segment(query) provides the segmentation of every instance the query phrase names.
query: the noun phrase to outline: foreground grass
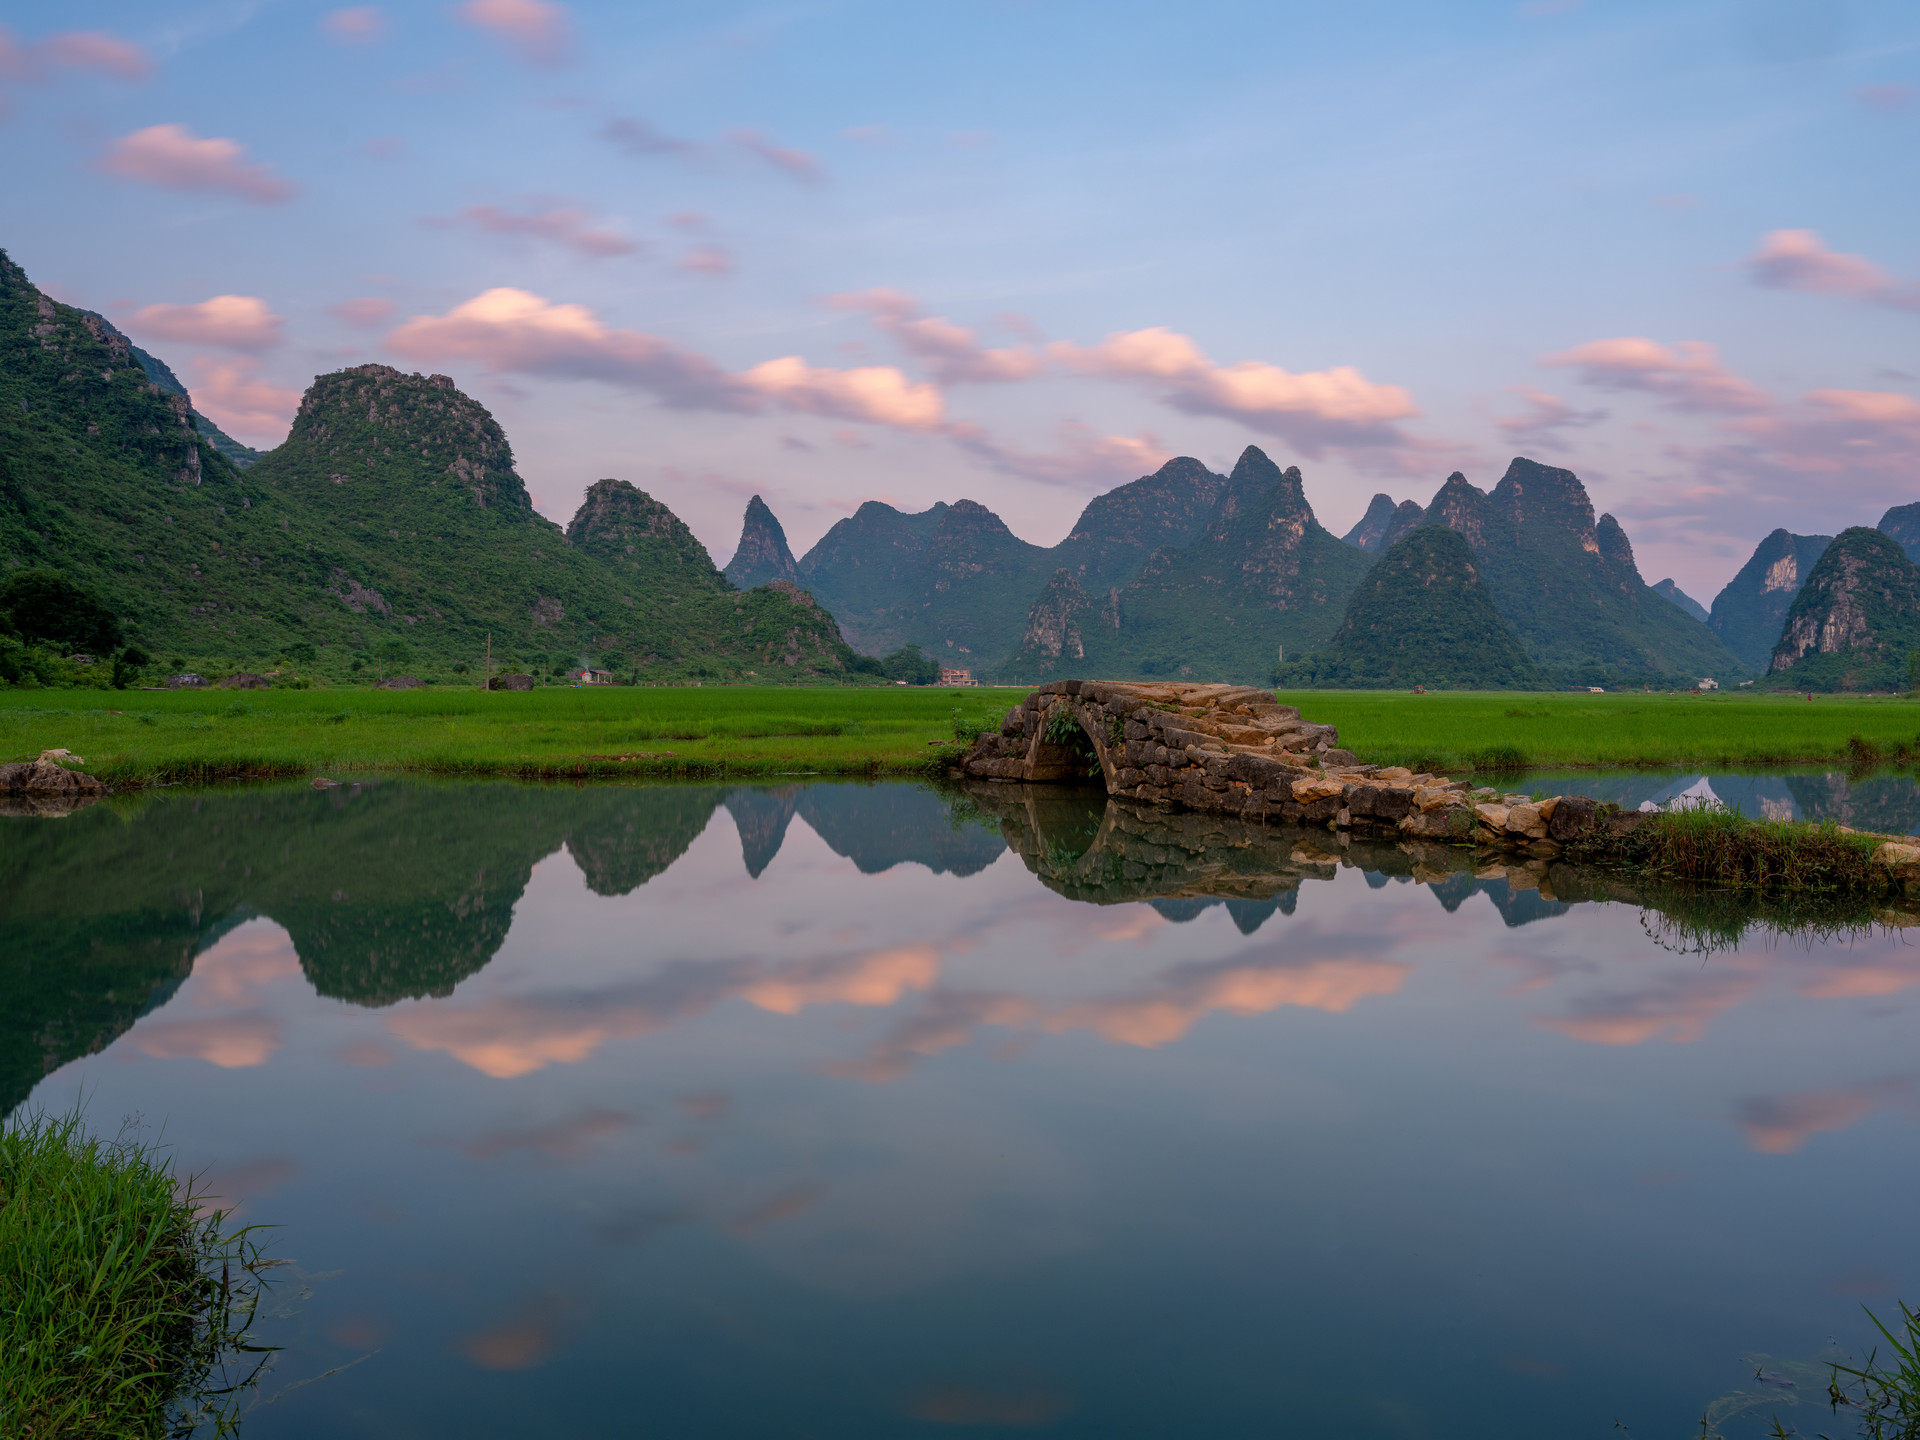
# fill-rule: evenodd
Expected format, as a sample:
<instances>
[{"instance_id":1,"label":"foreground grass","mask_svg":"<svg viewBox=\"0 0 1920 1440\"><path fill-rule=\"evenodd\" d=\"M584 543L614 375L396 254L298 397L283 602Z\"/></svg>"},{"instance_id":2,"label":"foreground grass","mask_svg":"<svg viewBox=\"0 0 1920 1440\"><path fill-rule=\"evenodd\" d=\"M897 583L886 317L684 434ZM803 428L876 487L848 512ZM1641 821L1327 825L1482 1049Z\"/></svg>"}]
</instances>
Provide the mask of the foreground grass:
<instances>
[{"instance_id":1,"label":"foreground grass","mask_svg":"<svg viewBox=\"0 0 1920 1440\"><path fill-rule=\"evenodd\" d=\"M218 1432L228 1429L233 1389L223 1383L222 1367L242 1349L246 1305L259 1264L245 1232L222 1234L223 1212L202 1215L152 1148L129 1143L104 1143L86 1134L77 1118L34 1117L0 1131L0 1414L0 1434L30 1440L141 1440L184 1432L197 1419L212 1419Z\"/></svg>"},{"instance_id":2,"label":"foreground grass","mask_svg":"<svg viewBox=\"0 0 1920 1440\"><path fill-rule=\"evenodd\" d=\"M1649 694L1322 692L1280 692L1282 702L1299 705L1309 719L1338 726L1343 744L1367 761L1450 773L1537 767L1740 766L1839 761L1859 765L1920 754L1920 702L1894 697L1783 696L1774 694Z\"/></svg>"},{"instance_id":3,"label":"foreground grass","mask_svg":"<svg viewBox=\"0 0 1920 1440\"><path fill-rule=\"evenodd\" d=\"M445 688L418 691L0 692L0 760L28 759L47 748L66 748L86 758L88 772L115 785L388 769L449 774L587 778L637 774L919 773L955 737L955 709L964 723L1001 715L1026 692L905 687L850 689L636 687L498 692Z\"/></svg>"}]
</instances>

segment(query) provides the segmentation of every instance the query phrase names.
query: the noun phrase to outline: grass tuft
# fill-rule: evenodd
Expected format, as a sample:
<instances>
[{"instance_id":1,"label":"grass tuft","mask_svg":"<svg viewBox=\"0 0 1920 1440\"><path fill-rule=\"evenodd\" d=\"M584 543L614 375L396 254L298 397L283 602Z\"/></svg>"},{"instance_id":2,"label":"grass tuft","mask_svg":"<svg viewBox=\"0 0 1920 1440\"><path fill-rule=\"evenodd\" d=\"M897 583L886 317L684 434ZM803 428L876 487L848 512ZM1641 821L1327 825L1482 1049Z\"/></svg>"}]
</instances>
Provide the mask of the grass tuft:
<instances>
[{"instance_id":1,"label":"grass tuft","mask_svg":"<svg viewBox=\"0 0 1920 1440\"><path fill-rule=\"evenodd\" d=\"M155 1148L125 1136L108 1143L86 1133L79 1116L19 1118L0 1131L0 1399L0 1434L25 1440L142 1440L186 1436L205 1423L222 1436L237 1426L237 1398L251 1380L249 1357L265 1353L247 1342L247 1330L265 1269L250 1228L228 1231L226 1211L203 1210L190 1185L183 1188Z\"/></svg>"}]
</instances>

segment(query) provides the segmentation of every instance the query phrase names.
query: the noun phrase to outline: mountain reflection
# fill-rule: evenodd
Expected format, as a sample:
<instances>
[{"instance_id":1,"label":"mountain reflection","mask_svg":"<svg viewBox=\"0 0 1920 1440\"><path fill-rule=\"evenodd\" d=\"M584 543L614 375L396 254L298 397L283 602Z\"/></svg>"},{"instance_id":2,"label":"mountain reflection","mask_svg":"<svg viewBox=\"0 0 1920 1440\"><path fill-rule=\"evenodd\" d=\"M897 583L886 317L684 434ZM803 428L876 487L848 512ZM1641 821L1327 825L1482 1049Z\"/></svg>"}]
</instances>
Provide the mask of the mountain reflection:
<instances>
[{"instance_id":1,"label":"mountain reflection","mask_svg":"<svg viewBox=\"0 0 1920 1440\"><path fill-rule=\"evenodd\" d=\"M595 895L624 896L666 871L687 851L723 804L734 818L748 875L759 876L778 853L796 810L835 851L868 874L913 861L940 873L973 875L1005 850L992 828L956 818L933 791L902 785L556 787L367 783L316 793L304 787L148 795L80 811L59 822L17 818L0 832L0 923L9 939L0 967L0 1113L12 1108L43 1075L80 1054L96 1052L173 994L201 954L247 918L263 915L285 929L307 980L318 994L368 1007L448 993L500 951L535 863L565 848ZM262 1035L203 1037L183 1031L173 1040L184 1052L238 1058L270 1042ZM757 991L757 1002L777 1009L794 990Z\"/></svg>"},{"instance_id":2,"label":"mountain reflection","mask_svg":"<svg viewBox=\"0 0 1920 1440\"><path fill-rule=\"evenodd\" d=\"M1582 901L1618 901L1656 912L1655 935L1722 948L1768 912L1763 901L1635 886L1624 877L1538 861L1505 863L1441 844L1368 840L1155 810L1081 788L975 786L957 793L904 783L822 782L799 785L528 786L371 783L316 793L304 787L148 795L91 807L58 822L16 818L0 828L0 1112L11 1109L47 1072L106 1045L172 996L204 953L254 916L274 922L292 944L273 963L323 996L370 1008L450 994L500 952L537 863L565 849L593 895L623 897L677 864L724 806L738 834L748 885L762 885L796 818L864 876L915 863L938 875L976 876L1010 850L1044 887L1077 903L1150 906L1159 921L1187 924L1218 906L1245 937L1296 911L1303 887L1357 869L1369 887L1423 885L1449 915L1481 893L1509 928L1563 917ZM871 1078L899 1073L908 1056L936 1051L980 1025L1090 1030L1123 1043L1165 1043L1206 1012L1293 1004L1335 1009L1396 987L1399 976L1353 962L1323 974L1277 954L1241 959L1225 972L1171 975L1162 990L1061 1008L1009 993L960 995L941 990L943 937L888 948L678 964L617 991L409 1011L394 1018L393 1037L504 1077L589 1055L610 1038L643 1034L733 999L782 1015L825 1003L883 1007L918 993L923 1012L858 1067ZM1916 808L1910 778L1740 777L1742 805L1772 804L1893 829ZM1544 1024L1601 1044L1696 1033L1700 1017L1733 1002L1701 977L1685 995L1597 998ZM148 1024L149 1043L226 1066L256 1063L280 1042L267 1022L236 1013L217 1030L174 1017ZM1821 982L1868 995L1912 983L1883 965Z\"/></svg>"}]
</instances>

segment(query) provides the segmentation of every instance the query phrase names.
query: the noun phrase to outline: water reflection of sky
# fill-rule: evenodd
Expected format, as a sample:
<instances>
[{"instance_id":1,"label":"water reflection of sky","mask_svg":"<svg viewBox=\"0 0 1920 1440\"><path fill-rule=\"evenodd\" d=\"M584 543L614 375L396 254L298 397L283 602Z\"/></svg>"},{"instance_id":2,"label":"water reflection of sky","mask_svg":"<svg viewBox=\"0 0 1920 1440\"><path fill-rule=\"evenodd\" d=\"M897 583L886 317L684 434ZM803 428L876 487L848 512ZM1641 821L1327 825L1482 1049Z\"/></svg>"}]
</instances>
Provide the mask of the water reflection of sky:
<instances>
[{"instance_id":1,"label":"water reflection of sky","mask_svg":"<svg viewBox=\"0 0 1920 1440\"><path fill-rule=\"evenodd\" d=\"M445 992L373 1006L317 994L288 930L268 912L219 933L177 990L104 1049L48 1076L33 1099L61 1106L84 1089L98 1118L139 1111L300 1264L312 1296L267 1325L288 1348L245 1432L254 1436L1212 1435L1507 1436L1688 1433L1705 1403L1751 1376L1743 1352L1798 1356L1863 1332L1859 1304L1920 1295L1920 1247L1912 1228L1920 949L1887 932L1840 946L1769 942L1706 958L1661 949L1631 905L1567 905L1516 928L1502 897L1339 871L1246 930L1218 904L1179 921L1147 903L1082 906L1042 888L1012 853L961 863L914 793L880 787L866 827L852 786L813 808L866 838L856 858L795 808L770 851L768 811L723 805L627 893L606 894L604 854L571 840L533 863L496 954ZM884 832L923 858L886 864Z\"/></svg>"}]
</instances>

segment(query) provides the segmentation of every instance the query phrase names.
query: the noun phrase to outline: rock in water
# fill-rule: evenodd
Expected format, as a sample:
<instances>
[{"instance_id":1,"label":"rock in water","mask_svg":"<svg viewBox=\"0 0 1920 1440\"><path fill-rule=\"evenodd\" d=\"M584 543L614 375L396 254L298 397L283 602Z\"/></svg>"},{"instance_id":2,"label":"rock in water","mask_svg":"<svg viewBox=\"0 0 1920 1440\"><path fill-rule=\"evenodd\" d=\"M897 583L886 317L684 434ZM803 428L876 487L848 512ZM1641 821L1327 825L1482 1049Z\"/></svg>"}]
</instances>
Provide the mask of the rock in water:
<instances>
[{"instance_id":1,"label":"rock in water","mask_svg":"<svg viewBox=\"0 0 1920 1440\"><path fill-rule=\"evenodd\" d=\"M57 816L95 801L107 794L107 788L102 782L78 769L70 769L61 761L84 762L64 749L44 751L35 761L0 766L0 812Z\"/></svg>"},{"instance_id":2,"label":"rock in water","mask_svg":"<svg viewBox=\"0 0 1920 1440\"><path fill-rule=\"evenodd\" d=\"M741 537L733 556L723 574L737 589L746 590L778 580L797 585L799 580L796 564L782 526L760 496L754 495L746 508Z\"/></svg>"},{"instance_id":3,"label":"rock in water","mask_svg":"<svg viewBox=\"0 0 1920 1440\"><path fill-rule=\"evenodd\" d=\"M1347 606L1342 625L1325 647L1283 672L1288 685L1371 688L1449 688L1472 689L1540 688L1546 681L1496 610L1476 569L1473 553L1461 533L1439 525L1424 525L1391 547L1362 581Z\"/></svg>"},{"instance_id":4,"label":"rock in water","mask_svg":"<svg viewBox=\"0 0 1920 1440\"><path fill-rule=\"evenodd\" d=\"M1759 543L1749 560L1715 598L1708 623L1725 645L1749 668L1764 672L1770 663L1787 612L1809 574L1834 538L1820 535L1806 536L1793 534L1782 528L1773 531Z\"/></svg>"},{"instance_id":5,"label":"rock in water","mask_svg":"<svg viewBox=\"0 0 1920 1440\"><path fill-rule=\"evenodd\" d=\"M1836 537L1813 569L1787 613L1783 631L1773 654L1769 680L1782 688L1806 690L1904 690L1909 686L1908 656L1920 646L1920 570L1896 541L1873 527L1852 527Z\"/></svg>"}]
</instances>

